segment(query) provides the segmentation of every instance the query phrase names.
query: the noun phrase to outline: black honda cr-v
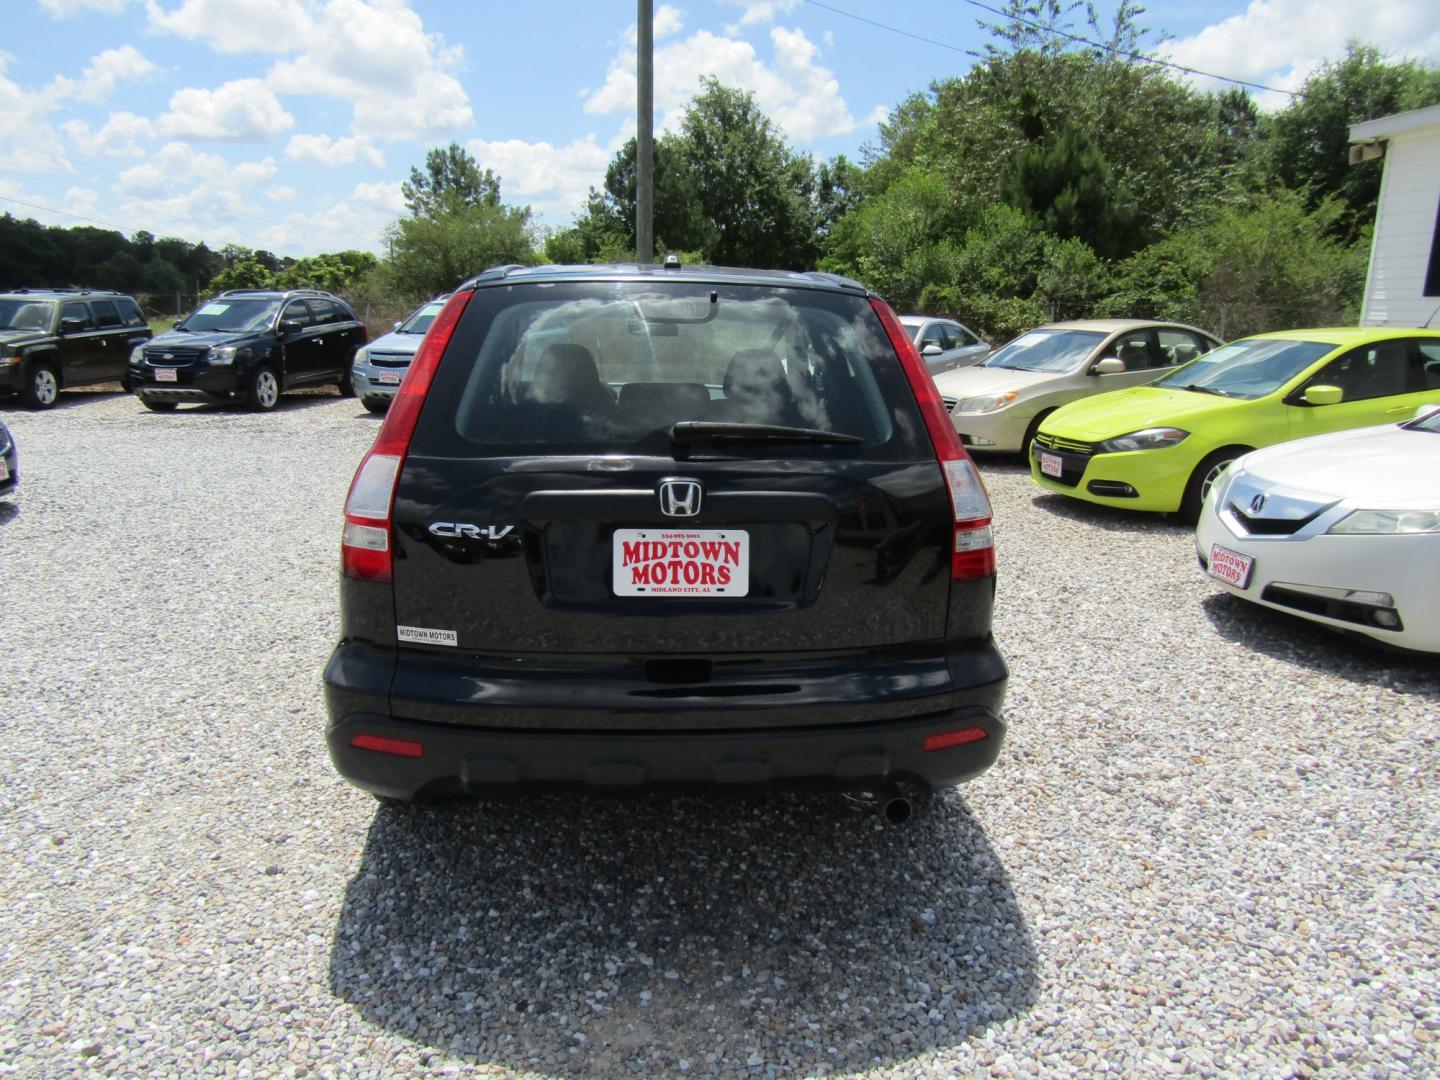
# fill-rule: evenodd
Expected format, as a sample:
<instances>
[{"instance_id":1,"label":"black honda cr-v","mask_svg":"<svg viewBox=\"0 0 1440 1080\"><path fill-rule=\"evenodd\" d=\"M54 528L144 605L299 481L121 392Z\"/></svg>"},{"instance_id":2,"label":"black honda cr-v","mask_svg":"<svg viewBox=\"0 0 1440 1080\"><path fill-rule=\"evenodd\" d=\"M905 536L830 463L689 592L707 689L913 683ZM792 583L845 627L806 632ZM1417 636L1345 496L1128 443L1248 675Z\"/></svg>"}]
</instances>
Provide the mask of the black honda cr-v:
<instances>
[{"instance_id":1,"label":"black honda cr-v","mask_svg":"<svg viewBox=\"0 0 1440 1080\"><path fill-rule=\"evenodd\" d=\"M855 282L829 275L668 266L496 268L458 288L434 323L350 489L342 534L342 638L326 670L329 751L338 770L357 785L391 801L532 787L818 786L876 794L892 819L907 816L913 795L970 779L994 763L1005 731L1000 714L1008 673L991 637L995 571L989 498L945 414L927 370L891 309Z\"/></svg>"}]
</instances>

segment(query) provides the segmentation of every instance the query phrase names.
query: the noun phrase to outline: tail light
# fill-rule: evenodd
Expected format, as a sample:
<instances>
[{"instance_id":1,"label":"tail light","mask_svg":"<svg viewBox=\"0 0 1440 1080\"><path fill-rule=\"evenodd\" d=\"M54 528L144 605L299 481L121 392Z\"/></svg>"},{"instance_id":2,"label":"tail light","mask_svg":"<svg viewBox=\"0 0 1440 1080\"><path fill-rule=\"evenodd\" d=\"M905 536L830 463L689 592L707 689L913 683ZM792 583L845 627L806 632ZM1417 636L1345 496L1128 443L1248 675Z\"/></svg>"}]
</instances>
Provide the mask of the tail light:
<instances>
[{"instance_id":1,"label":"tail light","mask_svg":"<svg viewBox=\"0 0 1440 1080\"><path fill-rule=\"evenodd\" d=\"M430 327L397 392L375 441L358 468L346 502L341 555L342 575L356 579L389 582L393 574L393 560L391 519L395 489L413 433L439 361L452 336L459 319L473 294L471 289L454 293Z\"/></svg>"},{"instance_id":2,"label":"tail light","mask_svg":"<svg viewBox=\"0 0 1440 1080\"><path fill-rule=\"evenodd\" d=\"M893 311L884 301L872 297L871 305L883 325L910 384L945 477L954 515L951 577L955 582L991 576L996 569L993 541L991 504L977 469L962 445L945 410L938 391L923 360Z\"/></svg>"}]
</instances>

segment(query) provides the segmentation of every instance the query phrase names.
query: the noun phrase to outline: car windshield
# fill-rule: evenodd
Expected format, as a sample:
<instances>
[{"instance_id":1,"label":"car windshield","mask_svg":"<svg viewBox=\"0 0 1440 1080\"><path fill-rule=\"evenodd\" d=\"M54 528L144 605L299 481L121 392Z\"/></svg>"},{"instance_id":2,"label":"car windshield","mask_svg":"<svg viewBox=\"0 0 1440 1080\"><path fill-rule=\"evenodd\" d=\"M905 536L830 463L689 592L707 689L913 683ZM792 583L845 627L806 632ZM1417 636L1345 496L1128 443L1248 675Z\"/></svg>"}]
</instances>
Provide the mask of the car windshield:
<instances>
[{"instance_id":1,"label":"car windshield","mask_svg":"<svg viewBox=\"0 0 1440 1080\"><path fill-rule=\"evenodd\" d=\"M1424 416L1414 420L1405 425L1409 430L1416 430L1440 434L1440 407L1435 410ZM1440 406L1440 399L1433 404Z\"/></svg>"},{"instance_id":2,"label":"car windshield","mask_svg":"<svg viewBox=\"0 0 1440 1080\"><path fill-rule=\"evenodd\" d=\"M397 328L397 333L422 335L427 332L431 324L438 315L444 306L442 301L438 301L427 304L410 316L402 325Z\"/></svg>"},{"instance_id":3,"label":"car windshield","mask_svg":"<svg viewBox=\"0 0 1440 1080\"><path fill-rule=\"evenodd\" d=\"M1048 372L1067 372L1079 367L1106 335L1101 331L1045 329L1041 328L1029 332L1011 341L983 362L985 367Z\"/></svg>"},{"instance_id":4,"label":"car windshield","mask_svg":"<svg viewBox=\"0 0 1440 1080\"><path fill-rule=\"evenodd\" d=\"M912 343L918 344L919 335L923 327L921 323L912 324L908 323L901 323L907 333Z\"/></svg>"},{"instance_id":5,"label":"car windshield","mask_svg":"<svg viewBox=\"0 0 1440 1080\"><path fill-rule=\"evenodd\" d=\"M1255 338L1234 342L1216 349L1179 368L1153 385L1250 400L1268 395L1289 382L1323 356L1335 350L1336 346L1330 343L1262 338Z\"/></svg>"},{"instance_id":6,"label":"car windshield","mask_svg":"<svg viewBox=\"0 0 1440 1080\"><path fill-rule=\"evenodd\" d=\"M176 328L188 331L244 332L260 329L266 326L279 306L280 300L273 298L252 298L240 299L229 297L221 297L210 301L200 307Z\"/></svg>"},{"instance_id":7,"label":"car windshield","mask_svg":"<svg viewBox=\"0 0 1440 1080\"><path fill-rule=\"evenodd\" d=\"M53 314L53 302L14 298L0 299L0 329L45 330L51 326Z\"/></svg>"},{"instance_id":8,"label":"car windshield","mask_svg":"<svg viewBox=\"0 0 1440 1080\"><path fill-rule=\"evenodd\" d=\"M789 457L854 453L862 445L883 458L913 454L924 432L881 324L864 298L840 292L683 282L668 285L609 283L535 284L477 290L435 380L424 423L416 430L417 452L451 456L518 452L725 455L764 453ZM447 410L448 423L431 414Z\"/></svg>"}]
</instances>

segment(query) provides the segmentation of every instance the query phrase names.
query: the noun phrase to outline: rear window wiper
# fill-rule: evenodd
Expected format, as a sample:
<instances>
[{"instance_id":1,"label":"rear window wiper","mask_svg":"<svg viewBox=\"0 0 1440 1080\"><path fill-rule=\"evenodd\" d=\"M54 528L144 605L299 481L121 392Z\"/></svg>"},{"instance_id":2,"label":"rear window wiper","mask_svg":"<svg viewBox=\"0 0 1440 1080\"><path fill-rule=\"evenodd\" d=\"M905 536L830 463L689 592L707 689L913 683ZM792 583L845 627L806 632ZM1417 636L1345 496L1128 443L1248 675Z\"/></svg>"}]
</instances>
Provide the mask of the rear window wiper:
<instances>
[{"instance_id":1,"label":"rear window wiper","mask_svg":"<svg viewBox=\"0 0 1440 1080\"><path fill-rule=\"evenodd\" d=\"M718 441L784 441L845 444L861 444L865 440L855 435L825 430L753 423L694 421L681 421L670 427L669 437L672 443L681 444L703 439Z\"/></svg>"}]
</instances>

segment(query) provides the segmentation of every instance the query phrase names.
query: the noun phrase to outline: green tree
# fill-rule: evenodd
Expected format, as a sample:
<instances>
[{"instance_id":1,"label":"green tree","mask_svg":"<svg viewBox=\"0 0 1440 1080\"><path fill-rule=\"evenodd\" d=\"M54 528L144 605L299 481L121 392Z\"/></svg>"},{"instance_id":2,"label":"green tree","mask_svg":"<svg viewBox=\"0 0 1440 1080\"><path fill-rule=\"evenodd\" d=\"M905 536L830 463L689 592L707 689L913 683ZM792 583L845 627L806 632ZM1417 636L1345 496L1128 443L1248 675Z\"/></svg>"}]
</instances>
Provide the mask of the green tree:
<instances>
[{"instance_id":1,"label":"green tree","mask_svg":"<svg viewBox=\"0 0 1440 1080\"><path fill-rule=\"evenodd\" d=\"M701 93L692 101L680 124L690 179L704 217L714 226L716 237L706 250L713 263L771 268L806 269L814 265L819 253L813 204L815 170L809 157L793 153L755 102L753 94L727 87L712 78L703 78Z\"/></svg>"},{"instance_id":2,"label":"green tree","mask_svg":"<svg viewBox=\"0 0 1440 1080\"><path fill-rule=\"evenodd\" d=\"M1009 174L1001 180L1001 197L1009 204L1034 215L1047 231L1060 238L1078 238L1103 256L1127 255L1136 248L1133 210L1119 202L1115 180L1110 167L1087 132L1073 125L1064 127L1055 138L1034 144L1018 154Z\"/></svg>"},{"instance_id":3,"label":"green tree","mask_svg":"<svg viewBox=\"0 0 1440 1080\"><path fill-rule=\"evenodd\" d=\"M402 182L402 192L407 207L414 217L432 217L464 208L481 206L498 207L500 203L500 178L488 169L480 170L474 157L457 143L453 142L444 148L434 148L427 152L423 172L417 167L412 167L408 181Z\"/></svg>"},{"instance_id":4,"label":"green tree","mask_svg":"<svg viewBox=\"0 0 1440 1080\"><path fill-rule=\"evenodd\" d=\"M1287 187L1306 191L1308 204L1312 209L1331 196L1340 198L1343 212L1335 221L1339 234L1352 241L1374 218L1382 170L1381 159L1348 166L1349 125L1440 102L1440 69L1413 61L1389 62L1377 48L1351 41L1343 58L1327 63L1308 78L1294 102L1274 117L1269 146L1274 177Z\"/></svg>"},{"instance_id":5,"label":"green tree","mask_svg":"<svg viewBox=\"0 0 1440 1080\"><path fill-rule=\"evenodd\" d=\"M410 296L431 296L454 289L459 283L491 266L512 263L527 264L536 261L536 243L529 209L482 203L477 205L464 205L427 216L403 218L392 224L386 234L391 253L381 271L394 290Z\"/></svg>"},{"instance_id":6,"label":"green tree","mask_svg":"<svg viewBox=\"0 0 1440 1080\"><path fill-rule=\"evenodd\" d=\"M221 291L240 288L274 288L276 283L274 274L260 262L248 255L236 258L210 280L209 287L212 291Z\"/></svg>"}]
</instances>

